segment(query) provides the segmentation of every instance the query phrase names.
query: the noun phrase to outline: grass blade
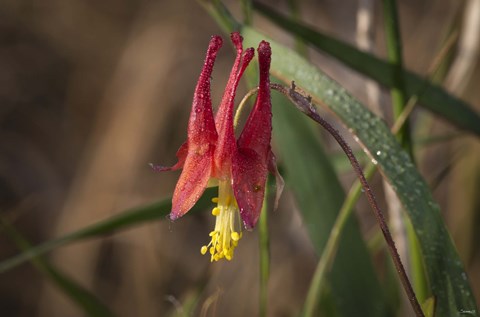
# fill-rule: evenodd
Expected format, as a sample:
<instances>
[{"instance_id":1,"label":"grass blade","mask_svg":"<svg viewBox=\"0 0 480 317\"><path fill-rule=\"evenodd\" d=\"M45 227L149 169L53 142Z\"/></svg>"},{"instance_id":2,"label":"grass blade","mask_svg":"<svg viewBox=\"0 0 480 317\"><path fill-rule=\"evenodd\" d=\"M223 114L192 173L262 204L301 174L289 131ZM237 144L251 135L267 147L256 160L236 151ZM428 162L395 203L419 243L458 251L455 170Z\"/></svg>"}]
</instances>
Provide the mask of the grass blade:
<instances>
[{"instance_id":1,"label":"grass blade","mask_svg":"<svg viewBox=\"0 0 480 317\"><path fill-rule=\"evenodd\" d=\"M5 272L22 263L64 245L81 240L109 234L115 231L127 229L140 224L164 218L170 213L171 207L171 197L160 202L145 206L134 208L117 215L61 237L51 240L37 246L33 247L18 255L6 260L0 262L0 273ZM209 205L217 190L216 188L208 188L190 213L204 209Z\"/></svg>"}]
</instances>

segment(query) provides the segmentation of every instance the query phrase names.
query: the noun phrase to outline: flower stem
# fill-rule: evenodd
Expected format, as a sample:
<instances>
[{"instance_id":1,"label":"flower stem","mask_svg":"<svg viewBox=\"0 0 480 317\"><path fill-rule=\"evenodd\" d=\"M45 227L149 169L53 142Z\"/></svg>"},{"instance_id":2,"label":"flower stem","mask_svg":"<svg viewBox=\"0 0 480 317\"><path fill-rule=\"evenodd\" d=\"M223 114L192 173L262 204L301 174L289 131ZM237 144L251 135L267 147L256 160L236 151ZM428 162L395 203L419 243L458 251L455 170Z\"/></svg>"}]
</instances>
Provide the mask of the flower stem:
<instances>
[{"instance_id":1,"label":"flower stem","mask_svg":"<svg viewBox=\"0 0 480 317\"><path fill-rule=\"evenodd\" d=\"M259 316L262 317L267 317L268 290L269 270L270 266L269 247L268 219L268 213L267 215L268 205L268 200L269 186L265 186L265 196L260 216L259 223L259 239L260 261L260 275Z\"/></svg>"},{"instance_id":2,"label":"flower stem","mask_svg":"<svg viewBox=\"0 0 480 317\"><path fill-rule=\"evenodd\" d=\"M234 120L234 127L237 128L239 121L246 106L247 108L247 101L251 96L255 95L258 91L258 87L256 87L247 92L247 93L243 98L239 104L235 113Z\"/></svg>"},{"instance_id":3,"label":"flower stem","mask_svg":"<svg viewBox=\"0 0 480 317\"><path fill-rule=\"evenodd\" d=\"M347 156L367 196L367 199L373 211L383 235L400 279L405 291L414 311L416 316L424 316L423 312L417 299L400 258L393 239L390 232L383 213L377 203L375 198L358 162L349 146L336 129L334 128L317 113L315 107L311 102L311 98L304 96L295 90L296 88L292 81L292 88L287 88L278 84L271 84L271 88L280 92L290 99L297 108L316 122L322 126L325 130L331 134L340 146Z\"/></svg>"}]
</instances>

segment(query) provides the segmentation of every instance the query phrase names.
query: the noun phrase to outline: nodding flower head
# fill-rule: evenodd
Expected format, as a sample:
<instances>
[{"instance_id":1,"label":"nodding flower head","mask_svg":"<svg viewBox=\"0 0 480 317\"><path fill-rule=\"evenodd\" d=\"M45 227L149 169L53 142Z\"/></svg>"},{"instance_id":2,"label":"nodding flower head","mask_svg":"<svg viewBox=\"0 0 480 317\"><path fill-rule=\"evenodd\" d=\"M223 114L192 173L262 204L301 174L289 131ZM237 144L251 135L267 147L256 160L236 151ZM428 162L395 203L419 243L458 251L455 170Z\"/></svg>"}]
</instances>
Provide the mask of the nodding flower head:
<instances>
[{"instance_id":1,"label":"nodding flower head","mask_svg":"<svg viewBox=\"0 0 480 317\"><path fill-rule=\"evenodd\" d=\"M211 242L200 249L202 254L210 253L212 262L224 259L231 260L242 234L241 221L247 229L253 228L258 220L264 198L268 170L277 176L277 191L281 191L283 183L276 168L275 159L270 147L272 124L269 72L271 56L271 50L268 42L262 41L258 48L259 72L259 82L257 98L238 140L235 139L234 128L234 102L238 84L245 70L254 56L254 48L243 49L243 39L237 31L230 35L237 53L222 99L215 117L212 109L210 80L215 60L223 40L218 36L213 36L210 41L205 60L194 94L191 113L189 119L187 140L179 149L177 153L178 162L173 167L153 166L155 171L183 169L174 191L170 219L175 220L189 211L204 192L210 179L217 179L219 186L219 195L212 200L217 205L211 210L216 219L215 229L210 232Z\"/></svg>"}]
</instances>

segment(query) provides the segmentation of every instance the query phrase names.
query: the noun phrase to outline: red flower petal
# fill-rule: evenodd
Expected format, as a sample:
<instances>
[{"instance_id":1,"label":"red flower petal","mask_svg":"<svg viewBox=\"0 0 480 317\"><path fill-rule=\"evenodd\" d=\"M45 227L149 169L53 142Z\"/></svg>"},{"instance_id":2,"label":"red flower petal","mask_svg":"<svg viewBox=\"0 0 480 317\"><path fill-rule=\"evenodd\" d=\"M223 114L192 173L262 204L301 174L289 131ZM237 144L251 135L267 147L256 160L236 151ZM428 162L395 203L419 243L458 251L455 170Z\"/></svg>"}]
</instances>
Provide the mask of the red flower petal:
<instances>
[{"instance_id":1,"label":"red flower petal","mask_svg":"<svg viewBox=\"0 0 480 317\"><path fill-rule=\"evenodd\" d=\"M244 71L254 55L254 50L250 48L245 51L242 58L243 47L242 44L243 39L238 32L231 33L231 39L237 50L237 55L220 105L215 120L216 126L218 133L218 138L217 147L215 153L215 178L224 179L231 177L231 170L232 158L236 152L236 145L234 132L233 119L234 101L239 81Z\"/></svg>"},{"instance_id":2,"label":"red flower petal","mask_svg":"<svg viewBox=\"0 0 480 317\"><path fill-rule=\"evenodd\" d=\"M213 67L218 51L222 45L222 39L218 36L213 36L209 44L204 65L197 84L194 94L193 102L189 120L187 141L189 145L189 149L193 145L202 145L208 143L216 143L217 135L213 114L210 90L211 84L211 76L213 69Z\"/></svg>"},{"instance_id":3,"label":"red flower petal","mask_svg":"<svg viewBox=\"0 0 480 317\"><path fill-rule=\"evenodd\" d=\"M263 201L269 162L271 159L271 150L270 146L272 123L269 72L271 57L271 50L268 42L262 41L259 46L258 50L259 66L260 73L259 88L255 105L249 116L237 143L238 145L238 154L235 158L233 166L233 188L243 221L247 228L252 228L257 222L261 209Z\"/></svg>"},{"instance_id":4,"label":"red flower petal","mask_svg":"<svg viewBox=\"0 0 480 317\"><path fill-rule=\"evenodd\" d=\"M202 148L197 148L197 151L193 151L189 153L186 159L182 173L176 185L172 201L172 209L169 217L174 220L182 216L192 208L204 192L210 178L213 166L213 159L214 145L207 145Z\"/></svg>"},{"instance_id":5,"label":"red flower petal","mask_svg":"<svg viewBox=\"0 0 480 317\"><path fill-rule=\"evenodd\" d=\"M184 145L180 148L177 154L179 158L179 162L173 167L177 168L184 161L182 173L177 183L173 197L172 204L172 210L170 216L172 220L176 219L186 213L198 200L205 189L212 173L213 159L213 155L217 139L217 134L213 115L210 91L210 84L213 67L218 51L222 44L222 39L218 36L213 36L209 44L203 68L198 81L194 94L193 102L189 120L186 151ZM185 150L187 153L185 158Z\"/></svg>"},{"instance_id":6,"label":"red flower petal","mask_svg":"<svg viewBox=\"0 0 480 317\"><path fill-rule=\"evenodd\" d=\"M239 208L240 214L246 228L249 229L253 228L258 220L263 202L265 190L265 185L268 171L267 166L267 161L252 149L244 148L239 148L238 152L234 159L232 167L233 179L233 188L235 197Z\"/></svg>"},{"instance_id":7,"label":"red flower petal","mask_svg":"<svg viewBox=\"0 0 480 317\"><path fill-rule=\"evenodd\" d=\"M266 159L269 153L270 149L272 123L269 72L271 57L271 50L268 42L262 41L259 46L258 50L259 68L260 73L259 84L259 88L255 105L247 120L247 121L238 141L238 146L241 148L250 148Z\"/></svg>"}]
</instances>

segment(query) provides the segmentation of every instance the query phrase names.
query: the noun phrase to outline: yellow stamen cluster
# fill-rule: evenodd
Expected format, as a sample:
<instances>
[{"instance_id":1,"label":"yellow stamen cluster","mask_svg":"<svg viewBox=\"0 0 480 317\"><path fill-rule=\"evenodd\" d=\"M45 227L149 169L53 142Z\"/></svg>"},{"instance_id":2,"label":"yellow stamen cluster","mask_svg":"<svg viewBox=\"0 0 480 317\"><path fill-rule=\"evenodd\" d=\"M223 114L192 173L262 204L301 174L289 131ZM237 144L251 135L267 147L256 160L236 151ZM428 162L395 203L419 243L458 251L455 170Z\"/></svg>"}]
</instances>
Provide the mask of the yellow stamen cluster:
<instances>
[{"instance_id":1,"label":"yellow stamen cluster","mask_svg":"<svg viewBox=\"0 0 480 317\"><path fill-rule=\"evenodd\" d=\"M212 215L216 217L216 222L214 230L209 235L211 238L210 244L202 246L201 250L201 254L204 255L209 252L211 256L211 262L223 259L232 260L234 254L234 250L242 236L240 217L238 208L230 181L229 179L224 181L219 181L219 197L212 198L212 202L217 203L217 206L212 211Z\"/></svg>"}]
</instances>

